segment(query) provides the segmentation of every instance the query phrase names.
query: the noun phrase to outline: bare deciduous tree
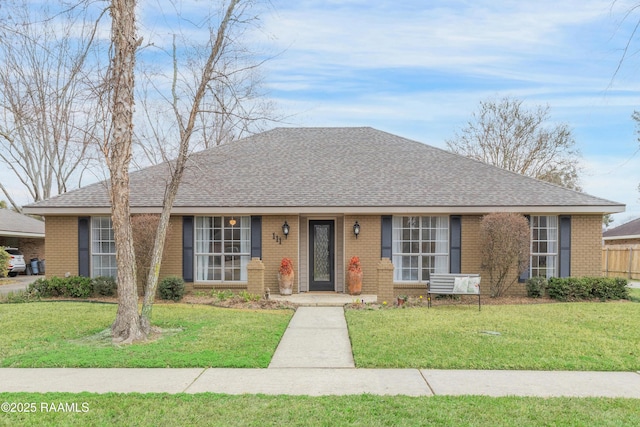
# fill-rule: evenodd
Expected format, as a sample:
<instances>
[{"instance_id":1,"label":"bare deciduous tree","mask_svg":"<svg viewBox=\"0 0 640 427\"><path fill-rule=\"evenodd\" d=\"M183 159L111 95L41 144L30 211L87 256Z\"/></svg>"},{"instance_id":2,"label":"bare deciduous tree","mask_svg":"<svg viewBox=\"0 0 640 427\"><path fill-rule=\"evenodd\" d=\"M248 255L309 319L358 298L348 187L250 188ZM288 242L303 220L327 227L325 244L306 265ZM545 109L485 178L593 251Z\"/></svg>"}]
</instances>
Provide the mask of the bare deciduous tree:
<instances>
[{"instance_id":1,"label":"bare deciduous tree","mask_svg":"<svg viewBox=\"0 0 640 427\"><path fill-rule=\"evenodd\" d=\"M136 28L136 0L112 0L110 10L112 21L111 39L112 43L112 58L107 82L109 90L112 124L110 138L102 145L110 175L110 188L111 214L116 248L118 295L118 308L115 321L111 326L113 341L123 343L131 343L146 339L146 334L141 326L138 310L136 267L130 209L129 171L132 155L134 96L134 83L136 51L141 42L138 38Z\"/></svg>"},{"instance_id":2,"label":"bare deciduous tree","mask_svg":"<svg viewBox=\"0 0 640 427\"><path fill-rule=\"evenodd\" d=\"M579 190L578 175L579 154L570 130L566 124L549 124L549 107L538 107L533 110L527 110L522 104L521 100L506 97L499 100L482 101L478 112L473 114L472 120L452 139L446 141L448 148L454 152L498 167L569 188Z\"/></svg>"},{"instance_id":3,"label":"bare deciduous tree","mask_svg":"<svg viewBox=\"0 0 640 427\"><path fill-rule=\"evenodd\" d=\"M234 19L227 28L228 33L224 36L213 64L214 70L203 94L191 134L190 151L196 151L236 140L249 134L263 130L267 122L278 121L273 103L266 99L262 90L262 77L260 68L264 61L256 60L257 55L243 45L243 31L255 18L243 16L253 1L244 1L235 6L243 20ZM172 70L157 66L158 51L153 55L156 60L138 74L143 79L136 94L137 100L143 108L137 121L134 142L144 156L139 156L146 163L137 162L136 166L165 162L178 156L181 137L176 114L186 117L191 107L190 102L197 96L196 91L203 77L202 70L206 68L215 35L222 24L222 20L214 27L212 23L216 19L217 11L204 19L210 22L210 39L205 42L192 39L192 32L173 34L171 55L161 49L162 56L171 57ZM188 16L182 17L177 10L175 16L188 21ZM151 51L158 47L154 45L144 49Z\"/></svg>"},{"instance_id":4,"label":"bare deciduous tree","mask_svg":"<svg viewBox=\"0 0 640 427\"><path fill-rule=\"evenodd\" d=\"M203 65L193 93L185 102L184 96L179 96L176 89L177 85L176 79L178 74L176 56L174 47L174 78L172 88L172 105L175 116L174 120L179 130L179 148L177 160L168 163L171 168L171 179L166 188L161 215L157 230L152 260L145 286L145 293L141 315L141 323L146 332L150 331L152 310L158 282L160 268L171 211L182 179L190 151L190 144L198 118L202 111L207 94L210 94L215 82L223 81L225 76L217 66L227 47L230 39L229 34L233 25L246 22L240 19L251 1L230 0L216 30L211 30L208 45L208 55ZM187 108L182 107L186 101Z\"/></svg>"},{"instance_id":5,"label":"bare deciduous tree","mask_svg":"<svg viewBox=\"0 0 640 427\"><path fill-rule=\"evenodd\" d=\"M72 180L81 180L82 172L88 161L96 126L95 105L90 93L89 76L92 72L91 62L97 23L90 20L88 14L70 9L58 12L52 20L52 12L47 10L37 11L24 0L6 2L0 12L0 101L0 162L28 191L33 201L39 201L67 191ZM6 187L0 181L0 189L17 211L22 211Z\"/></svg>"},{"instance_id":6,"label":"bare deciduous tree","mask_svg":"<svg viewBox=\"0 0 640 427\"><path fill-rule=\"evenodd\" d=\"M111 0L113 55L109 83L113 121L110 136L103 149L110 172L110 192L112 208L112 217L118 266L118 313L112 328L113 340L129 343L145 339L151 328L151 317L165 241L172 208L187 163L191 142L199 120L206 111L208 99L215 98L215 88L218 83L229 84L224 68L219 68L225 53L233 43L232 28L251 22L252 18L244 15L252 1L231 0L227 3L216 29L211 28L207 48L207 54L195 79L188 83L179 91L181 75L175 41L173 49L173 75L170 94L163 97L170 101L170 111L174 114L169 128L177 129L179 145L176 159L166 163L169 171L168 182L165 191L162 210L156 232L151 264L145 285L145 293L141 314L137 313L136 282L136 272L129 199L129 178L128 171L132 158L135 60L136 50L141 43L137 36L135 22L135 0ZM156 130L153 135L162 135L162 130Z\"/></svg>"},{"instance_id":7,"label":"bare deciduous tree","mask_svg":"<svg viewBox=\"0 0 640 427\"><path fill-rule=\"evenodd\" d=\"M530 251L530 233L528 221L524 216L512 213L493 213L483 216L480 227L480 235L482 262L482 268L488 272L491 297L498 297L503 295L517 280L520 274L528 268Z\"/></svg>"}]
</instances>

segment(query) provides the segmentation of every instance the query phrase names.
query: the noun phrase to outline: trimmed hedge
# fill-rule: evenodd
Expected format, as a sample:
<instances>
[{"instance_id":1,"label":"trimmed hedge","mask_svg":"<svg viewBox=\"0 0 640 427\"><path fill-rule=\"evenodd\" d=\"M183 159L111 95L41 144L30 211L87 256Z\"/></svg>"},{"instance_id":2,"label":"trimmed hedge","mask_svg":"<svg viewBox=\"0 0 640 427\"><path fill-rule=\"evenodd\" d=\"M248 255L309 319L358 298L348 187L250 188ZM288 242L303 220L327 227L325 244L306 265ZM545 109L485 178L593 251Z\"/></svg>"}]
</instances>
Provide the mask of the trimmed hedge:
<instances>
[{"instance_id":1,"label":"trimmed hedge","mask_svg":"<svg viewBox=\"0 0 640 427\"><path fill-rule=\"evenodd\" d=\"M626 279L622 278L588 277L569 277L567 278L553 278L549 279L546 289L549 297L561 301L574 301L598 299L603 301L610 300L629 299L629 293Z\"/></svg>"},{"instance_id":2,"label":"trimmed hedge","mask_svg":"<svg viewBox=\"0 0 640 427\"><path fill-rule=\"evenodd\" d=\"M165 278L159 283L158 288L161 299L168 300L179 301L183 298L185 291L185 285L184 280L180 277L174 276L170 276Z\"/></svg>"},{"instance_id":3,"label":"trimmed hedge","mask_svg":"<svg viewBox=\"0 0 640 427\"><path fill-rule=\"evenodd\" d=\"M115 294L116 286L115 282L112 278L100 277L92 279L87 277L77 276L73 276L61 278L55 276L48 279L44 278L40 278L33 282L28 286L27 291L40 297L54 297L87 298L94 295L101 296L110 296Z\"/></svg>"},{"instance_id":4,"label":"trimmed hedge","mask_svg":"<svg viewBox=\"0 0 640 427\"><path fill-rule=\"evenodd\" d=\"M537 276L527 279L526 284L527 296L531 298L538 298L543 296L548 286L548 283L545 277Z\"/></svg>"},{"instance_id":5,"label":"trimmed hedge","mask_svg":"<svg viewBox=\"0 0 640 427\"><path fill-rule=\"evenodd\" d=\"M109 276L99 276L92 279L92 285L94 294L98 296L115 296L117 289L117 285L115 279Z\"/></svg>"}]
</instances>

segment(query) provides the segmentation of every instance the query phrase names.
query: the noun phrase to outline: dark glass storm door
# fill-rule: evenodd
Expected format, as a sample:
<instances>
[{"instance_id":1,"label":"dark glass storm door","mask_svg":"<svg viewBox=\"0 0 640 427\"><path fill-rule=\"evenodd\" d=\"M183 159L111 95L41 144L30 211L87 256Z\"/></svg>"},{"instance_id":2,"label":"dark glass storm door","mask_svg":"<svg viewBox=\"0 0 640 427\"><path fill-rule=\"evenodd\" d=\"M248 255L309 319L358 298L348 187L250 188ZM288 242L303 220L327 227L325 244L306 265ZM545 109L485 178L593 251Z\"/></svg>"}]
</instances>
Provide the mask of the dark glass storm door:
<instances>
[{"instance_id":1,"label":"dark glass storm door","mask_svg":"<svg viewBox=\"0 0 640 427\"><path fill-rule=\"evenodd\" d=\"M310 247L309 252L310 256L309 267L309 291L334 291L335 287L334 278L335 274L334 251L334 220L310 220L309 225Z\"/></svg>"}]
</instances>

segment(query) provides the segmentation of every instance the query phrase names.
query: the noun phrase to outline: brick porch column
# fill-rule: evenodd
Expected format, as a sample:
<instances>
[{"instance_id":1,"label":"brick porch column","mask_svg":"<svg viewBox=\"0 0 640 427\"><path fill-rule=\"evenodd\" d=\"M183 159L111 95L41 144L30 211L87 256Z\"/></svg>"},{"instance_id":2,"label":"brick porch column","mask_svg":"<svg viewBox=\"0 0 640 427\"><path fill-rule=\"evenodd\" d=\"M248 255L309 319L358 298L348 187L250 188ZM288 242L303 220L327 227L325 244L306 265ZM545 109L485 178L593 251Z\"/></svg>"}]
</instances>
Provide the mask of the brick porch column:
<instances>
[{"instance_id":1,"label":"brick porch column","mask_svg":"<svg viewBox=\"0 0 640 427\"><path fill-rule=\"evenodd\" d=\"M378 264L377 269L377 302L382 304L385 300L389 305L393 303L394 299L393 280L393 275L394 267L390 259L386 258L382 258Z\"/></svg>"},{"instance_id":2,"label":"brick porch column","mask_svg":"<svg viewBox=\"0 0 640 427\"><path fill-rule=\"evenodd\" d=\"M263 262L258 257L250 259L252 260L247 264L247 277L248 275L247 291L248 293L262 296L264 293L264 272L265 268Z\"/></svg>"}]
</instances>

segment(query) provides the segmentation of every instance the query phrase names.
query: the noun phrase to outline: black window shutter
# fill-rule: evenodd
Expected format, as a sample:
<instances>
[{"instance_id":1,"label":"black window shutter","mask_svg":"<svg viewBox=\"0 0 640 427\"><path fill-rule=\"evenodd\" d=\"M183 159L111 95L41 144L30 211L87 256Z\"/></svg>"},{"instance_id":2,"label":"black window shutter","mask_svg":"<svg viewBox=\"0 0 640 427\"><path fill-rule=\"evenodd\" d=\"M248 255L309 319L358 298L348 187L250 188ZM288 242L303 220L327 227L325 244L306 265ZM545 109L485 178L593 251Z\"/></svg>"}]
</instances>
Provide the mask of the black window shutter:
<instances>
[{"instance_id":1,"label":"black window shutter","mask_svg":"<svg viewBox=\"0 0 640 427\"><path fill-rule=\"evenodd\" d=\"M262 237L261 216L251 216L251 258L262 258L261 251L262 241Z\"/></svg>"},{"instance_id":2,"label":"black window shutter","mask_svg":"<svg viewBox=\"0 0 640 427\"><path fill-rule=\"evenodd\" d=\"M529 266L519 277L518 281L521 283L525 282L526 280L530 278L531 265L529 265ZM531 217L528 215L524 215L527 220L529 224L529 229L531 229ZM531 236L529 244L531 245ZM531 254L529 257L530 261L531 259ZM530 232L530 237L531 235L531 230Z\"/></svg>"},{"instance_id":3,"label":"black window shutter","mask_svg":"<svg viewBox=\"0 0 640 427\"><path fill-rule=\"evenodd\" d=\"M90 277L90 217L78 217L78 276Z\"/></svg>"},{"instance_id":4,"label":"black window shutter","mask_svg":"<svg viewBox=\"0 0 640 427\"><path fill-rule=\"evenodd\" d=\"M194 282L194 216L185 216L183 219L183 280L186 282Z\"/></svg>"},{"instance_id":5,"label":"black window shutter","mask_svg":"<svg viewBox=\"0 0 640 427\"><path fill-rule=\"evenodd\" d=\"M559 265L558 277L569 277L571 273L570 269L571 257L571 216L559 216L559 254L558 267Z\"/></svg>"},{"instance_id":6,"label":"black window shutter","mask_svg":"<svg viewBox=\"0 0 640 427\"><path fill-rule=\"evenodd\" d=\"M450 273L457 274L461 273L461 216L455 215L456 216L451 215L450 218Z\"/></svg>"},{"instance_id":7,"label":"black window shutter","mask_svg":"<svg viewBox=\"0 0 640 427\"><path fill-rule=\"evenodd\" d=\"M392 216L382 216L381 219L382 226L381 233L381 257L392 259Z\"/></svg>"}]
</instances>

